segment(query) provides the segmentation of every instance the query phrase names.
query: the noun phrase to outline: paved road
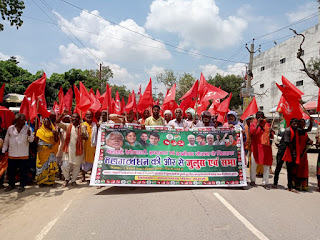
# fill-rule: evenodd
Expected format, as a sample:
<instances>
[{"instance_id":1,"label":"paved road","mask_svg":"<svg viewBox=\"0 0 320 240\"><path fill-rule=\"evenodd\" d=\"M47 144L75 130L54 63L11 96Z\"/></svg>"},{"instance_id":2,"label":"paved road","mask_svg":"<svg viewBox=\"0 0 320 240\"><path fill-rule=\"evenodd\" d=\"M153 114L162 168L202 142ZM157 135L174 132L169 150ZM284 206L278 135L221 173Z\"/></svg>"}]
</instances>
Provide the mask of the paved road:
<instances>
[{"instance_id":1,"label":"paved road","mask_svg":"<svg viewBox=\"0 0 320 240\"><path fill-rule=\"evenodd\" d=\"M139 188L113 187L99 189L82 184L77 188L72 188L65 190L60 189L40 188L28 189L20 195L16 193L0 194L1 211L0 209L0 233L1 239L128 239L271 239L320 239L320 209L319 205L320 193L316 192L316 178L310 177L310 192L296 194L289 192L283 187L279 189L266 190L260 186L256 188L235 189L197 188ZM283 169L280 179L280 185L285 186L286 180L285 170ZM7 202L6 206L12 210L6 212L3 207L3 201ZM257 178L257 184L261 183L261 179Z\"/></svg>"}]
</instances>

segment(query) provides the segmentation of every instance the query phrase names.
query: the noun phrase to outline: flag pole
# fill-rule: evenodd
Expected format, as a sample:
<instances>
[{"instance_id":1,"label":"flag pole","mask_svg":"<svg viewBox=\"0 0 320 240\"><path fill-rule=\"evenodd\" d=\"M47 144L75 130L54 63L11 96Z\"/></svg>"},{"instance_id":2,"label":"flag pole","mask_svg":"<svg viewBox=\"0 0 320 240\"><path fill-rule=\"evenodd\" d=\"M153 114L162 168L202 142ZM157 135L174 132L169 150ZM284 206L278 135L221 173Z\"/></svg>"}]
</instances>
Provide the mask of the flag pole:
<instances>
[{"instance_id":1,"label":"flag pole","mask_svg":"<svg viewBox=\"0 0 320 240\"><path fill-rule=\"evenodd\" d=\"M38 120L37 122L38 118L38 113L39 101L39 97L37 97L37 102L36 109L37 115L35 119L35 133L38 128Z\"/></svg>"},{"instance_id":2,"label":"flag pole","mask_svg":"<svg viewBox=\"0 0 320 240\"><path fill-rule=\"evenodd\" d=\"M309 113L305 108L301 102L300 103L299 101L300 105L306 114L310 117L310 114Z\"/></svg>"}]
</instances>

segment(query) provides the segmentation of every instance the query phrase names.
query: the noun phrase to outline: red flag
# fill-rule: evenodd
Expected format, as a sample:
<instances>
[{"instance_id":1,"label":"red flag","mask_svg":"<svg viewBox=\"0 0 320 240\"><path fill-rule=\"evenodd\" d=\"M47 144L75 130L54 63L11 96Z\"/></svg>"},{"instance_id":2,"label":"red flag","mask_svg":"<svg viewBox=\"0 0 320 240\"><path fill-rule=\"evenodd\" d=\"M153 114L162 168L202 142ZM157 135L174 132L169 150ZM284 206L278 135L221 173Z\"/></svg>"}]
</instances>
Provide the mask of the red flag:
<instances>
[{"instance_id":1,"label":"red flag","mask_svg":"<svg viewBox=\"0 0 320 240\"><path fill-rule=\"evenodd\" d=\"M67 109L70 114L71 112L72 107L73 93L71 86L66 94L65 93L64 100L64 105L66 109Z\"/></svg>"},{"instance_id":2,"label":"red flag","mask_svg":"<svg viewBox=\"0 0 320 240\"><path fill-rule=\"evenodd\" d=\"M21 104L19 112L20 113L24 114L27 120L30 119L30 114L29 116L30 108L30 103L27 97L25 96Z\"/></svg>"},{"instance_id":3,"label":"red flag","mask_svg":"<svg viewBox=\"0 0 320 240\"><path fill-rule=\"evenodd\" d=\"M191 98L187 98L183 100L182 100L180 104L180 107L183 111L184 114L185 112L188 108L193 108L195 104L196 100Z\"/></svg>"},{"instance_id":4,"label":"red flag","mask_svg":"<svg viewBox=\"0 0 320 240\"><path fill-rule=\"evenodd\" d=\"M200 79L198 87L198 91L200 99L201 99L207 90L207 84L208 86L207 82L202 73L201 74Z\"/></svg>"},{"instance_id":5,"label":"red flag","mask_svg":"<svg viewBox=\"0 0 320 240\"><path fill-rule=\"evenodd\" d=\"M32 97L32 96L34 92L36 97L41 95L45 93L46 79L46 75L47 74L43 73L43 76L39 79L30 84L28 88L26 90L24 94L25 95L28 97Z\"/></svg>"},{"instance_id":6,"label":"red flag","mask_svg":"<svg viewBox=\"0 0 320 240\"><path fill-rule=\"evenodd\" d=\"M99 99L101 95L99 90L97 88L96 93L96 98Z\"/></svg>"},{"instance_id":7,"label":"red flag","mask_svg":"<svg viewBox=\"0 0 320 240\"><path fill-rule=\"evenodd\" d=\"M60 90L58 94L59 106L59 113L62 114L64 110L65 106L64 101L64 95L62 87L60 87Z\"/></svg>"},{"instance_id":8,"label":"red flag","mask_svg":"<svg viewBox=\"0 0 320 240\"><path fill-rule=\"evenodd\" d=\"M89 95L91 92L94 96L95 95L94 90L91 88L89 92Z\"/></svg>"},{"instance_id":9,"label":"red flag","mask_svg":"<svg viewBox=\"0 0 320 240\"><path fill-rule=\"evenodd\" d=\"M47 104L45 99L45 95L43 94L41 94L41 95L37 97L38 102L37 107L37 113L38 113L44 118L46 118L50 116L51 114L47 109Z\"/></svg>"},{"instance_id":10,"label":"red flag","mask_svg":"<svg viewBox=\"0 0 320 240\"><path fill-rule=\"evenodd\" d=\"M302 109L301 111L299 100L296 98L290 97L292 98L286 98L285 95L282 95L278 104L277 111L281 112L283 115L285 119L288 126L290 125L290 120L293 118L301 119L303 114L302 113Z\"/></svg>"},{"instance_id":11,"label":"red flag","mask_svg":"<svg viewBox=\"0 0 320 240\"><path fill-rule=\"evenodd\" d=\"M319 89L318 98L317 111L318 112L320 112L320 87Z\"/></svg>"},{"instance_id":12,"label":"red flag","mask_svg":"<svg viewBox=\"0 0 320 240\"><path fill-rule=\"evenodd\" d=\"M137 106L136 103L136 99L134 90L132 90L131 101L130 103L128 100L128 103L125 108L125 112L130 113L131 110L136 111Z\"/></svg>"},{"instance_id":13,"label":"red flag","mask_svg":"<svg viewBox=\"0 0 320 240\"><path fill-rule=\"evenodd\" d=\"M112 111L112 104L111 89L107 83L106 85L106 90L104 100L102 104L101 110L108 110L109 113L113 112Z\"/></svg>"},{"instance_id":14,"label":"red flag","mask_svg":"<svg viewBox=\"0 0 320 240\"><path fill-rule=\"evenodd\" d=\"M57 102L55 101L54 100L53 111L57 114L59 114L59 106Z\"/></svg>"},{"instance_id":15,"label":"red flag","mask_svg":"<svg viewBox=\"0 0 320 240\"><path fill-rule=\"evenodd\" d=\"M197 109L197 114L199 115L204 111L206 110L209 104L209 101L205 100L206 101L200 101L202 102L198 103L198 105L196 109Z\"/></svg>"},{"instance_id":16,"label":"red flag","mask_svg":"<svg viewBox=\"0 0 320 240\"><path fill-rule=\"evenodd\" d=\"M215 99L217 100L214 100L208 110L212 115L215 115L217 112L217 108L219 107L220 103L220 99Z\"/></svg>"},{"instance_id":17,"label":"red flag","mask_svg":"<svg viewBox=\"0 0 320 240\"><path fill-rule=\"evenodd\" d=\"M224 100L224 101L220 103L219 108L218 106L217 111L219 114L217 121L221 122L221 124L222 122L223 124L226 119L226 115L229 110L229 107L232 96L232 93L230 93L229 97Z\"/></svg>"},{"instance_id":18,"label":"red flag","mask_svg":"<svg viewBox=\"0 0 320 240\"><path fill-rule=\"evenodd\" d=\"M80 82L79 85L79 90L80 94L79 98L79 103L77 103L77 108L84 113L89 109L92 103L90 96L86 88L82 82Z\"/></svg>"},{"instance_id":19,"label":"red flag","mask_svg":"<svg viewBox=\"0 0 320 240\"><path fill-rule=\"evenodd\" d=\"M5 87L5 83L4 82L0 90L0 103L4 102L3 101L4 91Z\"/></svg>"},{"instance_id":20,"label":"red flag","mask_svg":"<svg viewBox=\"0 0 320 240\"><path fill-rule=\"evenodd\" d=\"M115 105L114 112L116 114L121 114L121 105L119 93L120 92L116 91L115 103L114 107Z\"/></svg>"},{"instance_id":21,"label":"red flag","mask_svg":"<svg viewBox=\"0 0 320 240\"><path fill-rule=\"evenodd\" d=\"M298 98L301 99L301 96L305 94L301 91L295 86L287 79L283 76L282 77L282 81L283 85L282 86L285 93L285 95L293 96Z\"/></svg>"},{"instance_id":22,"label":"red flag","mask_svg":"<svg viewBox=\"0 0 320 240\"><path fill-rule=\"evenodd\" d=\"M176 92L176 84L174 84L171 88L171 89L167 91L166 95L163 101L163 105L167 104L168 102L173 101L175 100Z\"/></svg>"},{"instance_id":23,"label":"red flag","mask_svg":"<svg viewBox=\"0 0 320 240\"><path fill-rule=\"evenodd\" d=\"M138 111L142 112L147 108L153 105L152 88L152 81L150 77L150 80L144 92L139 101L139 103L137 107L138 109Z\"/></svg>"},{"instance_id":24,"label":"red flag","mask_svg":"<svg viewBox=\"0 0 320 240\"><path fill-rule=\"evenodd\" d=\"M219 88L216 87L210 84L207 84L205 93L204 91L202 101L205 101L213 99L218 99L225 98L228 94L228 93Z\"/></svg>"},{"instance_id":25,"label":"red flag","mask_svg":"<svg viewBox=\"0 0 320 240\"><path fill-rule=\"evenodd\" d=\"M6 129L12 125L15 118L15 114L10 110L2 106L0 106L0 116L2 119L2 123L1 127L5 128Z\"/></svg>"},{"instance_id":26,"label":"red flag","mask_svg":"<svg viewBox=\"0 0 320 240\"><path fill-rule=\"evenodd\" d=\"M34 91L31 99L30 109L29 114L30 120L32 120L37 117L37 101L38 101L36 97L35 98L35 93Z\"/></svg>"},{"instance_id":27,"label":"red flag","mask_svg":"<svg viewBox=\"0 0 320 240\"><path fill-rule=\"evenodd\" d=\"M188 98L197 98L198 90L198 82L199 82L197 79L189 91L182 96L179 100L185 99Z\"/></svg>"},{"instance_id":28,"label":"red flag","mask_svg":"<svg viewBox=\"0 0 320 240\"><path fill-rule=\"evenodd\" d=\"M74 86L74 90L76 102L76 104L78 104L80 100L80 94L79 90L76 86L75 84Z\"/></svg>"},{"instance_id":29,"label":"red flag","mask_svg":"<svg viewBox=\"0 0 320 240\"><path fill-rule=\"evenodd\" d=\"M125 106L125 104L126 106L125 101L123 96L121 99L121 113L125 112L124 111Z\"/></svg>"},{"instance_id":30,"label":"red flag","mask_svg":"<svg viewBox=\"0 0 320 240\"><path fill-rule=\"evenodd\" d=\"M92 104L91 105L89 109L90 110L94 112L96 112L100 110L101 106L101 104L96 97L94 93L90 92L90 96Z\"/></svg>"},{"instance_id":31,"label":"red flag","mask_svg":"<svg viewBox=\"0 0 320 240\"><path fill-rule=\"evenodd\" d=\"M98 99L101 104L102 104L105 98L106 92L102 94Z\"/></svg>"},{"instance_id":32,"label":"red flag","mask_svg":"<svg viewBox=\"0 0 320 240\"><path fill-rule=\"evenodd\" d=\"M245 111L242 115L240 119L243 120L244 120L248 117L252 115L257 113L258 112L258 108L255 97L254 96L252 100L249 104Z\"/></svg>"}]
</instances>

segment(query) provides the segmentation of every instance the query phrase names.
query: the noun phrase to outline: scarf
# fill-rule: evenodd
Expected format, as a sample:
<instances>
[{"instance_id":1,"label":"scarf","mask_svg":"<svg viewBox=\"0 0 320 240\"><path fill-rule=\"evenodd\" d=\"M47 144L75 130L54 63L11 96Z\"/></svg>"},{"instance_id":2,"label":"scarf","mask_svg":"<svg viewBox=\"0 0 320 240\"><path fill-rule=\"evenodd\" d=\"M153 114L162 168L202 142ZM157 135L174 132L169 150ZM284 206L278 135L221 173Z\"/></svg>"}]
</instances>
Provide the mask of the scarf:
<instances>
[{"instance_id":1,"label":"scarf","mask_svg":"<svg viewBox=\"0 0 320 240\"><path fill-rule=\"evenodd\" d=\"M77 131L78 138L77 136L76 149L76 156L82 155L83 153L83 143L81 135L81 131L80 127L81 127L80 125L77 129L75 126L75 130ZM74 124L70 124L68 127L66 134L65 145L64 143L63 151L64 153L68 153L68 149L70 141L71 136L71 132L73 125Z\"/></svg>"},{"instance_id":2,"label":"scarf","mask_svg":"<svg viewBox=\"0 0 320 240\"><path fill-rule=\"evenodd\" d=\"M299 136L298 131L294 132L294 131L290 126L290 141L292 141L294 137L294 135L296 135L296 139L295 143L293 143L296 147L296 164L300 164L300 151ZM290 150L288 146L287 146L283 157L282 160L286 162L292 162L292 155Z\"/></svg>"},{"instance_id":3,"label":"scarf","mask_svg":"<svg viewBox=\"0 0 320 240\"><path fill-rule=\"evenodd\" d=\"M264 129L262 128L264 132L263 133L261 136L261 144L265 146L270 146L270 134L269 136L270 127L268 123L265 123L264 128Z\"/></svg>"}]
</instances>

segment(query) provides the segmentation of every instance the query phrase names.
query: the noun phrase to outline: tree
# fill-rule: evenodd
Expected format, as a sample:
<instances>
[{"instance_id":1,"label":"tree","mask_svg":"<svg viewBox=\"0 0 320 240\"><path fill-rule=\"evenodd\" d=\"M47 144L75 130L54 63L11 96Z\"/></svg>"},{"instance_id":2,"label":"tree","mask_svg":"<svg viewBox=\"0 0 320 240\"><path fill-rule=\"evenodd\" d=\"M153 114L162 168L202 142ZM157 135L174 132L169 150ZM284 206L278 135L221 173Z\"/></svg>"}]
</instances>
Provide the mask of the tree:
<instances>
[{"instance_id":1,"label":"tree","mask_svg":"<svg viewBox=\"0 0 320 240\"><path fill-rule=\"evenodd\" d=\"M234 75L230 75L224 76L217 74L214 78L211 76L208 77L208 81L207 82L217 87L221 87L221 89L227 92L232 93L232 98L230 104L230 109L235 109L242 105L242 101L240 96L240 92L241 86L244 81L242 77Z\"/></svg>"},{"instance_id":2,"label":"tree","mask_svg":"<svg viewBox=\"0 0 320 240\"><path fill-rule=\"evenodd\" d=\"M106 85L109 81L110 78L113 78L113 73L109 66L102 66L101 71L101 81L100 78L100 71L99 69L91 70L85 70L84 73L87 77L87 81L84 82L85 86L90 89L91 88L96 91L97 88L98 90L99 88L100 92L104 92L106 87Z\"/></svg>"},{"instance_id":3,"label":"tree","mask_svg":"<svg viewBox=\"0 0 320 240\"><path fill-rule=\"evenodd\" d=\"M156 78L159 83L163 83L167 88L171 88L176 82L177 84L177 78L174 73L173 70L167 69L166 69L164 73L161 73L156 76Z\"/></svg>"},{"instance_id":4,"label":"tree","mask_svg":"<svg viewBox=\"0 0 320 240\"><path fill-rule=\"evenodd\" d=\"M192 75L188 73L184 73L183 76L180 77L177 85L176 98L176 102L191 88L195 81L195 79Z\"/></svg>"},{"instance_id":5,"label":"tree","mask_svg":"<svg viewBox=\"0 0 320 240\"><path fill-rule=\"evenodd\" d=\"M112 87L111 93L113 98L115 98L116 92L117 90L119 93L119 94L120 100L123 96L126 102L127 102L129 94L130 94L130 90L127 90L125 85L124 87L124 85L120 86L113 84L115 85L110 85L111 89Z\"/></svg>"},{"instance_id":6,"label":"tree","mask_svg":"<svg viewBox=\"0 0 320 240\"><path fill-rule=\"evenodd\" d=\"M307 65L307 69L309 72L312 77L313 75L313 78L312 78L317 86L320 87L320 58L316 58L309 61Z\"/></svg>"},{"instance_id":7,"label":"tree","mask_svg":"<svg viewBox=\"0 0 320 240\"><path fill-rule=\"evenodd\" d=\"M13 26L15 25L17 29L22 26L23 22L21 18L22 13L25 8L24 2L20 0L1 0L0 3L0 10L1 16L3 20L7 20L9 21L11 26ZM3 31L4 29L4 25L0 23L0 31Z\"/></svg>"}]
</instances>

